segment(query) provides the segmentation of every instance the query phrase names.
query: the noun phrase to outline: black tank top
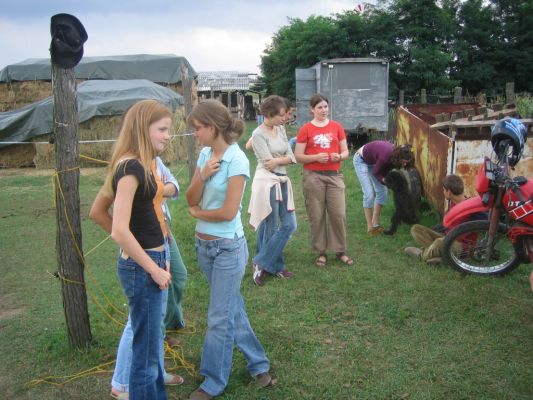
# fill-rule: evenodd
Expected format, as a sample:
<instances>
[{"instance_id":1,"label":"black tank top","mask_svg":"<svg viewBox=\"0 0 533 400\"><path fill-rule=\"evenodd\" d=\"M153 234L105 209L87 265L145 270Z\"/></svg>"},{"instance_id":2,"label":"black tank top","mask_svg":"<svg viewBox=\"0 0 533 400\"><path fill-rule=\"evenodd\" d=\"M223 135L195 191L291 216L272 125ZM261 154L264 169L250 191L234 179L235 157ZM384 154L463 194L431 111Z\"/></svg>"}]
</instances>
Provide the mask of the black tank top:
<instances>
[{"instance_id":1,"label":"black tank top","mask_svg":"<svg viewBox=\"0 0 533 400\"><path fill-rule=\"evenodd\" d=\"M115 194L118 182L123 176L132 175L138 180L139 184L134 196L130 221L130 230L143 249L148 249L158 247L164 244L164 239L160 224L158 220L153 201L156 194L157 188L153 175L150 173L150 180L147 182L145 177L144 168L138 160L134 159L130 159L122 162L118 165L112 181L112 187Z\"/></svg>"}]
</instances>

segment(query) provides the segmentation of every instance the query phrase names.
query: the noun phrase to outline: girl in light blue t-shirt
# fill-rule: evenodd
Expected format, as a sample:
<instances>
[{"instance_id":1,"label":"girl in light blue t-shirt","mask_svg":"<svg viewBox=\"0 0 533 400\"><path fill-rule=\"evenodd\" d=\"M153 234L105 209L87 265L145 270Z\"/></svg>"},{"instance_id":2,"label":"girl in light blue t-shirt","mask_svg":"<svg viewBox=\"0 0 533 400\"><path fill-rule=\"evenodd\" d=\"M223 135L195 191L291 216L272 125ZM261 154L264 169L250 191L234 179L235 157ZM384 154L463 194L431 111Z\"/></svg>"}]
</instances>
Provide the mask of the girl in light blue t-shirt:
<instances>
[{"instance_id":1,"label":"girl in light blue t-shirt","mask_svg":"<svg viewBox=\"0 0 533 400\"><path fill-rule=\"evenodd\" d=\"M196 219L196 251L199 265L208 281L210 288L207 328L201 357L200 374L206 378L188 399L195 400L207 400L222 393L227 385L231 369L234 344L238 346L247 360L247 369L261 387L271 386L274 382L268 372L270 365L263 348L251 327L240 291L240 287L248 259L248 250L241 219L242 198L246 182L249 178L249 163L244 153L235 142L244 132L243 120L234 119L223 104L215 100L207 100L196 105L186 120L194 129L196 138L205 146L200 153L195 173L186 194L190 214Z\"/></svg>"}]
</instances>

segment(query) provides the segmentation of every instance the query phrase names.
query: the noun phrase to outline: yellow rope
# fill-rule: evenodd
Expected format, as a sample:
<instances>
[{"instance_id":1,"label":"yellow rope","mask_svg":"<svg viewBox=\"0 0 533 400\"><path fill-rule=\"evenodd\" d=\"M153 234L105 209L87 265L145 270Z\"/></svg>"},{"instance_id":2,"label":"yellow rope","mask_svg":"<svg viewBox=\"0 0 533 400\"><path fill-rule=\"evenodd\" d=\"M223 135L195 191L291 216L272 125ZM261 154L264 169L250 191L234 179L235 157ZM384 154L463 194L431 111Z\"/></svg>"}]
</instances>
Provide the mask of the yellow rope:
<instances>
[{"instance_id":1,"label":"yellow rope","mask_svg":"<svg viewBox=\"0 0 533 400\"><path fill-rule=\"evenodd\" d=\"M196 378L199 376L197 371L194 365L188 362L185 358L183 353L183 349L181 345L172 347L172 349L165 341L164 346L165 356L164 358L168 360L172 360L172 365L170 368L166 367L165 370L168 372L172 372L177 370L181 368L185 369L189 376Z\"/></svg>"},{"instance_id":2,"label":"yellow rope","mask_svg":"<svg viewBox=\"0 0 533 400\"><path fill-rule=\"evenodd\" d=\"M80 153L79 157L82 158L95 162L105 164L109 164L109 161L102 160L98 159L88 156L81 154Z\"/></svg>"},{"instance_id":3,"label":"yellow rope","mask_svg":"<svg viewBox=\"0 0 533 400\"><path fill-rule=\"evenodd\" d=\"M59 193L63 202L63 210L74 246L83 266L85 271L96 286L100 290L106 301L111 307L123 315L127 315L123 311L118 309L108 298L103 290L89 270L86 263L85 258L109 239L109 235L89 251L83 254L76 241L72 226L68 217L65 198L58 174L80 169L77 167L62 171L57 171L51 178L54 189L54 193ZM115 363L116 360L96 366L84 371L75 374L63 376L49 376L44 378L31 380L27 385L34 386L41 384L47 384L59 387L80 378L98 374L111 373L113 370L103 369L105 367ZM175 371L181 367L184 368L191 377L198 377L198 374L194 366L186 360L183 354L183 350L180 345L178 350L171 348L166 343L164 344L165 358L171 360L173 365L168 371ZM50 274L65 282L76 284L84 285L89 296L101 311L105 315L116 324L124 327L124 323L119 322L108 312L86 284L86 283L72 280L67 278L59 271L55 274ZM197 331L193 326L192 328L168 331L180 334L192 334ZM55 194L54 197L54 208L57 207ZM92 159L96 161L101 160Z\"/></svg>"},{"instance_id":4,"label":"yellow rope","mask_svg":"<svg viewBox=\"0 0 533 400\"><path fill-rule=\"evenodd\" d=\"M84 371L79 372L75 374L63 376L48 376L43 378L31 380L27 385L30 386L35 386L41 384L49 384L58 387L62 386L67 383L80 378L98 374L109 373L113 370L103 369L102 368L110 365L115 363L115 359L113 361L96 366Z\"/></svg>"}]
</instances>

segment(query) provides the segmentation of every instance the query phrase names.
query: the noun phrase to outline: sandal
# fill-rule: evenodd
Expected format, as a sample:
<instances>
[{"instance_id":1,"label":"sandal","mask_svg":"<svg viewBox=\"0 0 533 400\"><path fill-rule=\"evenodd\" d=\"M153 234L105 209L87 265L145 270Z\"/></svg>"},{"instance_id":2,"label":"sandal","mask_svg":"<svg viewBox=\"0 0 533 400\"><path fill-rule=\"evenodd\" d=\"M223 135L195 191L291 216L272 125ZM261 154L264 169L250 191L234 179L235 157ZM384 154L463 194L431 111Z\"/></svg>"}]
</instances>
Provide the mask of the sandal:
<instances>
[{"instance_id":1,"label":"sandal","mask_svg":"<svg viewBox=\"0 0 533 400\"><path fill-rule=\"evenodd\" d=\"M319 254L317 258L315 260L315 265L320 268L325 267L327 263L327 258L326 254Z\"/></svg>"},{"instance_id":2,"label":"sandal","mask_svg":"<svg viewBox=\"0 0 533 400\"><path fill-rule=\"evenodd\" d=\"M344 253L337 253L336 256L337 259L346 265L351 266L354 264L354 260L348 256Z\"/></svg>"},{"instance_id":3,"label":"sandal","mask_svg":"<svg viewBox=\"0 0 533 400\"><path fill-rule=\"evenodd\" d=\"M261 388L265 388L273 386L277 383L277 380L273 379L272 378L268 372L264 372L266 373L261 373L255 376L255 378L257 385Z\"/></svg>"},{"instance_id":4,"label":"sandal","mask_svg":"<svg viewBox=\"0 0 533 400\"><path fill-rule=\"evenodd\" d=\"M173 374L166 374L164 380L165 385L168 386L176 386L180 385L184 383L184 379L179 375Z\"/></svg>"},{"instance_id":5,"label":"sandal","mask_svg":"<svg viewBox=\"0 0 533 400\"><path fill-rule=\"evenodd\" d=\"M367 234L372 237L376 236L383 232L384 228L380 225L378 224L367 230Z\"/></svg>"},{"instance_id":6,"label":"sandal","mask_svg":"<svg viewBox=\"0 0 533 400\"><path fill-rule=\"evenodd\" d=\"M120 400L129 400L129 393L127 392L123 392L116 390L112 388L110 395L112 398Z\"/></svg>"}]
</instances>

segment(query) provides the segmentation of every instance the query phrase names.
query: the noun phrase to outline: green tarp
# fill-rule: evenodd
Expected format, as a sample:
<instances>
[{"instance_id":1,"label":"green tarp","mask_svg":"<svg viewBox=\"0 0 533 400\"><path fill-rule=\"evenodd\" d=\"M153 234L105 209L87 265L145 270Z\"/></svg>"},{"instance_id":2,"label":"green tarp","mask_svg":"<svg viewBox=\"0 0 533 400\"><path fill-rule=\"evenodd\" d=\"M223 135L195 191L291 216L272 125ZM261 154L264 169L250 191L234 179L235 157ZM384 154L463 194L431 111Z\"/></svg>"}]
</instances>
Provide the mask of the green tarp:
<instances>
[{"instance_id":1,"label":"green tarp","mask_svg":"<svg viewBox=\"0 0 533 400\"><path fill-rule=\"evenodd\" d=\"M137 79L135 80L91 80L83 82L77 86L78 109L79 123L83 122L95 116L105 116L120 115L129 107L136 102L145 99L154 99L160 101L174 111L178 107L183 104L182 96L171 90L148 80ZM51 133L53 129L53 97L48 98L16 110L0 113L0 148L10 145L1 142L23 142L45 134Z\"/></svg>"},{"instance_id":2,"label":"green tarp","mask_svg":"<svg viewBox=\"0 0 533 400\"><path fill-rule=\"evenodd\" d=\"M189 77L194 78L197 74L185 58L171 54L167 55L150 55L143 54L139 55L108 56L96 57L84 57L74 69L76 79L104 79L108 80L139 79L145 79L159 83L172 84L182 81L181 72L182 64L188 68ZM46 80L51 81L51 68L50 59L30 59L7 66L0 71L0 82Z\"/></svg>"}]
</instances>

